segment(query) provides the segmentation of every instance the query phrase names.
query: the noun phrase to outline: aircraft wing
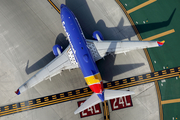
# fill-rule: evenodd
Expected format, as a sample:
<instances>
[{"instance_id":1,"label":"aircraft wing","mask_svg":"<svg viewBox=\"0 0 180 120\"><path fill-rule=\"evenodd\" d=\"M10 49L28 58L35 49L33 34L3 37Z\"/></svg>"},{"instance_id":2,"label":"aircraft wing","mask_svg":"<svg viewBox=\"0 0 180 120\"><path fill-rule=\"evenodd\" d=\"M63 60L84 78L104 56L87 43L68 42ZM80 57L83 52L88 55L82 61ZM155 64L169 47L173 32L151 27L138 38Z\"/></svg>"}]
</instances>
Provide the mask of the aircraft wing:
<instances>
[{"instance_id":1,"label":"aircraft wing","mask_svg":"<svg viewBox=\"0 0 180 120\"><path fill-rule=\"evenodd\" d=\"M37 73L33 76L21 86L18 89L15 93L18 95L23 92L29 88L33 87L34 86L44 80L49 79L54 76L61 73L62 70L77 68L78 68L78 64L75 60L74 56L71 50L70 46L68 46L63 52L48 64Z\"/></svg>"},{"instance_id":2,"label":"aircraft wing","mask_svg":"<svg viewBox=\"0 0 180 120\"><path fill-rule=\"evenodd\" d=\"M109 54L114 54L125 53L132 50L147 48L162 46L164 43L164 41L160 42L156 41L116 41L118 40L110 41L100 41L90 40L86 40L88 48L89 48L95 61L96 61L104 57Z\"/></svg>"}]
</instances>

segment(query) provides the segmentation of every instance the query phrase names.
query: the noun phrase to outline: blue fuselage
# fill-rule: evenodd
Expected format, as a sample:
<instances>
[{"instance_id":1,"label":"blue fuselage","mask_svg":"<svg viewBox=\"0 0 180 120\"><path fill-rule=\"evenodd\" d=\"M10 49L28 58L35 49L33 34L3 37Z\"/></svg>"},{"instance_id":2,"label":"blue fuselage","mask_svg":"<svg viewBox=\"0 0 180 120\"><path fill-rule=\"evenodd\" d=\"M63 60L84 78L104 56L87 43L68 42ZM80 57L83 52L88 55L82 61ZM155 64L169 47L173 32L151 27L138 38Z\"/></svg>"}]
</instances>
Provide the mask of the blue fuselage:
<instances>
[{"instance_id":1,"label":"blue fuselage","mask_svg":"<svg viewBox=\"0 0 180 120\"><path fill-rule=\"evenodd\" d=\"M100 75L99 71L94 61L90 51L88 47L87 46L85 38L80 26L77 19L68 7L62 4L61 7L61 19L62 25L65 31L69 41L70 46L76 60L77 61L80 68L81 69L85 79L87 83L93 92L97 93L101 100L103 101L104 97L103 92L103 86L102 79Z\"/></svg>"},{"instance_id":2,"label":"blue fuselage","mask_svg":"<svg viewBox=\"0 0 180 120\"><path fill-rule=\"evenodd\" d=\"M84 76L85 77L93 75L99 73L99 72L95 63L88 48L86 43L85 38L78 22L76 18L72 12L65 6L63 4L63 7L61 9L61 16L62 24L67 35L70 45L71 49L73 52L74 56L80 67Z\"/></svg>"}]
</instances>

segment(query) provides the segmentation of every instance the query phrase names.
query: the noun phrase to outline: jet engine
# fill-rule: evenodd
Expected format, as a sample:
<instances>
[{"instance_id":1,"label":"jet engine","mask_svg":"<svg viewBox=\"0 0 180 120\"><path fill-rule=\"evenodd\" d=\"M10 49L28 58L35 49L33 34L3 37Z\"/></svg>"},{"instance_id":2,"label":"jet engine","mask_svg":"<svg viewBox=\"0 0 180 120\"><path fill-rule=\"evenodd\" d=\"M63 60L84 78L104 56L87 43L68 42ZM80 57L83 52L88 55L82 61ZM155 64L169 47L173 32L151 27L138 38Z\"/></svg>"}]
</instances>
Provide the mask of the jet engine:
<instances>
[{"instance_id":1,"label":"jet engine","mask_svg":"<svg viewBox=\"0 0 180 120\"><path fill-rule=\"evenodd\" d=\"M60 45L57 44L53 46L53 53L55 56L56 57L60 55L62 53L62 49Z\"/></svg>"},{"instance_id":2,"label":"jet engine","mask_svg":"<svg viewBox=\"0 0 180 120\"><path fill-rule=\"evenodd\" d=\"M104 39L100 31L94 31L93 34L93 38L99 41L105 40Z\"/></svg>"}]
</instances>

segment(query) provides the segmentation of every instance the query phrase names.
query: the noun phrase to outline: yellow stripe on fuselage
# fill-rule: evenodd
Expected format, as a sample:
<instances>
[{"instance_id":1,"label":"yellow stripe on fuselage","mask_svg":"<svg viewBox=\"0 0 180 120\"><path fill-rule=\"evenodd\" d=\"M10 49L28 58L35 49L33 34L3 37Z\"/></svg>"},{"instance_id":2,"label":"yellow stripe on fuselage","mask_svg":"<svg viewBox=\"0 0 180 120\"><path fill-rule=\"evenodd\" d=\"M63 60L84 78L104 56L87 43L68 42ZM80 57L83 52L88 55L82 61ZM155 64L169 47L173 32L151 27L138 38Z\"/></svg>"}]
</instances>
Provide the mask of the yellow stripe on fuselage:
<instances>
[{"instance_id":1,"label":"yellow stripe on fuselage","mask_svg":"<svg viewBox=\"0 0 180 120\"><path fill-rule=\"evenodd\" d=\"M100 73L87 77L85 77L85 80L88 85L95 84L96 83L100 83L100 82L102 79Z\"/></svg>"}]
</instances>

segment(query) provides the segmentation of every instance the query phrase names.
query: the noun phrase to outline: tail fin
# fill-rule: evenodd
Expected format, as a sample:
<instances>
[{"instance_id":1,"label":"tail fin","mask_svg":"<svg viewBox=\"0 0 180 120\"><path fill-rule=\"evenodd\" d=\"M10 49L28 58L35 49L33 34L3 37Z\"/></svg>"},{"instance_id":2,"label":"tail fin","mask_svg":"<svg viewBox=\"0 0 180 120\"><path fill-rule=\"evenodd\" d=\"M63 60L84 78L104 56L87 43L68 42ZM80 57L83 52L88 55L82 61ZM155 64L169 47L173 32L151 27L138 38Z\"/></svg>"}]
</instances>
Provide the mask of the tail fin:
<instances>
[{"instance_id":1,"label":"tail fin","mask_svg":"<svg viewBox=\"0 0 180 120\"><path fill-rule=\"evenodd\" d=\"M79 108L73 113L76 114L92 106L97 104L98 103L102 102L101 100L96 93L93 93ZM119 97L130 95L135 94L134 92L130 91L115 90L109 90L105 89L104 92L104 96L106 101L107 100Z\"/></svg>"}]
</instances>

